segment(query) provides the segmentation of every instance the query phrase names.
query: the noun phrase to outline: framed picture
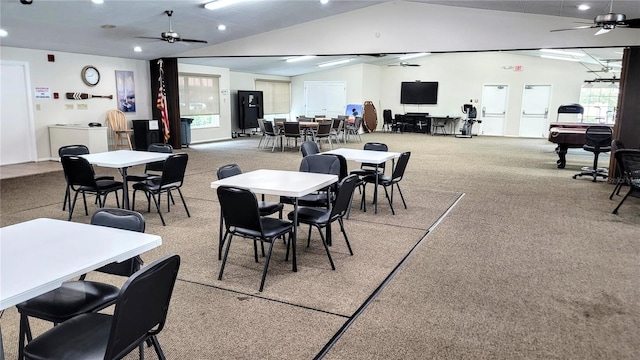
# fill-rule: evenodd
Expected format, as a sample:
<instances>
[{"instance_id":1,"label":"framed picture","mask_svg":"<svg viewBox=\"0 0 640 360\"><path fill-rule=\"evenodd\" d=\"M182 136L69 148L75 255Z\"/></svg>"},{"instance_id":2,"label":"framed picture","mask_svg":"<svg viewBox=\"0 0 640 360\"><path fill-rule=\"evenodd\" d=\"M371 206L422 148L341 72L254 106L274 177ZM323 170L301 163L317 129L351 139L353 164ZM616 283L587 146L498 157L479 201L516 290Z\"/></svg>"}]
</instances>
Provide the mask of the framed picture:
<instances>
[{"instance_id":1,"label":"framed picture","mask_svg":"<svg viewBox=\"0 0 640 360\"><path fill-rule=\"evenodd\" d=\"M123 71L115 70L116 78L117 94L118 108L125 113L131 113L136 111L135 102L135 94L134 71Z\"/></svg>"}]
</instances>

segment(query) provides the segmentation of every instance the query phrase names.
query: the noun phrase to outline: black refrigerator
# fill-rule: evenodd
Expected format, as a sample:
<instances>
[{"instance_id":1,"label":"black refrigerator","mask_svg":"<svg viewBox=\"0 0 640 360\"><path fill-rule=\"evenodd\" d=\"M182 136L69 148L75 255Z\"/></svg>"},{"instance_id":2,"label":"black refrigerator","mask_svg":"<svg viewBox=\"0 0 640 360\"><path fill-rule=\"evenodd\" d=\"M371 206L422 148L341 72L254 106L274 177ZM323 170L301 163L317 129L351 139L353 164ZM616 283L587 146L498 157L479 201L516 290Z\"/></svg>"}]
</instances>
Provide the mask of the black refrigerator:
<instances>
[{"instance_id":1,"label":"black refrigerator","mask_svg":"<svg viewBox=\"0 0 640 360\"><path fill-rule=\"evenodd\" d=\"M263 117L264 113L263 106L263 95L262 91L248 91L238 90L238 123L242 133L247 129L259 128L257 120Z\"/></svg>"}]
</instances>

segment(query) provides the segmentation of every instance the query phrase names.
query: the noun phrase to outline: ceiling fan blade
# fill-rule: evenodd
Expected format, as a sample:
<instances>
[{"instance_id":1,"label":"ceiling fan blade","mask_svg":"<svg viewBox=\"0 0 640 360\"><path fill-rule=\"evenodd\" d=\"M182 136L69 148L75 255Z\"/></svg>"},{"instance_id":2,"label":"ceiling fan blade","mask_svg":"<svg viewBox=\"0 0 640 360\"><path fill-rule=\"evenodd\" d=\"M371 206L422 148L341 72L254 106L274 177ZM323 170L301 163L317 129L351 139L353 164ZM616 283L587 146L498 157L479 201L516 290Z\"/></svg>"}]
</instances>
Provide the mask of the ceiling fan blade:
<instances>
[{"instance_id":1,"label":"ceiling fan blade","mask_svg":"<svg viewBox=\"0 0 640 360\"><path fill-rule=\"evenodd\" d=\"M421 66L418 64L406 64L405 66L417 67Z\"/></svg>"},{"instance_id":2,"label":"ceiling fan blade","mask_svg":"<svg viewBox=\"0 0 640 360\"><path fill-rule=\"evenodd\" d=\"M208 42L204 40L189 39L179 38L175 40L178 41L185 42L198 43L202 43L207 44Z\"/></svg>"},{"instance_id":3,"label":"ceiling fan blade","mask_svg":"<svg viewBox=\"0 0 640 360\"><path fill-rule=\"evenodd\" d=\"M160 40L166 40L166 39L159 37L153 37L137 36L139 37L134 37L137 38L143 39Z\"/></svg>"},{"instance_id":4,"label":"ceiling fan blade","mask_svg":"<svg viewBox=\"0 0 640 360\"><path fill-rule=\"evenodd\" d=\"M630 28L640 28L640 18L636 18L634 19L627 19L625 22L626 26Z\"/></svg>"},{"instance_id":5,"label":"ceiling fan blade","mask_svg":"<svg viewBox=\"0 0 640 360\"><path fill-rule=\"evenodd\" d=\"M592 28L596 28L598 26L593 25L589 26L584 25L586 26L573 27L573 28L558 29L550 30L550 32L557 32L562 31L575 30Z\"/></svg>"},{"instance_id":6,"label":"ceiling fan blade","mask_svg":"<svg viewBox=\"0 0 640 360\"><path fill-rule=\"evenodd\" d=\"M602 28L600 29L594 34L595 36L608 33L608 32L612 30L610 29Z\"/></svg>"}]
</instances>

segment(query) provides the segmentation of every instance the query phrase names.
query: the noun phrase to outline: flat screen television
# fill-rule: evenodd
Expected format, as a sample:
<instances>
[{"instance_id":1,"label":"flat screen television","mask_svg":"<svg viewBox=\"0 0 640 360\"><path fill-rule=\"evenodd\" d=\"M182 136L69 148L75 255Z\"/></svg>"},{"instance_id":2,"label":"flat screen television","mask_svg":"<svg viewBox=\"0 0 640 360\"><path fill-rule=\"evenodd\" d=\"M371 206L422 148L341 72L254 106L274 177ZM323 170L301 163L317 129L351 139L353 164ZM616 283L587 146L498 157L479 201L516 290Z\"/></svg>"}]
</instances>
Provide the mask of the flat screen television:
<instances>
[{"instance_id":1,"label":"flat screen television","mask_svg":"<svg viewBox=\"0 0 640 360\"><path fill-rule=\"evenodd\" d=\"M438 92L438 82L425 82L418 81L414 82L401 82L401 104L437 104Z\"/></svg>"}]
</instances>

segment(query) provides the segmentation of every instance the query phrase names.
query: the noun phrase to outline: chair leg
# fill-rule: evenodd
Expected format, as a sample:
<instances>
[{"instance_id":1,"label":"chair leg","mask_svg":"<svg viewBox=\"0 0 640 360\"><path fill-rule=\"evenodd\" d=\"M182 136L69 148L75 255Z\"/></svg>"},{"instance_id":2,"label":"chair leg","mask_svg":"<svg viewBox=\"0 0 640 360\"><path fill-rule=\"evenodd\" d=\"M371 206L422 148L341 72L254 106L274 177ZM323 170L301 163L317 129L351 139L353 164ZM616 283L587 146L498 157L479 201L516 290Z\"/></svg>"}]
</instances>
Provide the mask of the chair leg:
<instances>
[{"instance_id":1,"label":"chair leg","mask_svg":"<svg viewBox=\"0 0 640 360\"><path fill-rule=\"evenodd\" d=\"M218 256L218 260L221 260L222 256L222 248L224 244L224 240L223 233L224 222L222 214L222 207L221 210L219 228L219 237Z\"/></svg>"},{"instance_id":2,"label":"chair leg","mask_svg":"<svg viewBox=\"0 0 640 360\"><path fill-rule=\"evenodd\" d=\"M318 227L319 232L322 240L323 245L325 249L331 265L332 270L335 270L335 266L330 253L325 237L320 227Z\"/></svg>"},{"instance_id":3,"label":"chair leg","mask_svg":"<svg viewBox=\"0 0 640 360\"><path fill-rule=\"evenodd\" d=\"M160 205L158 199L156 199L155 195L150 193L149 195L150 195L154 202L156 206L156 208L161 219L163 226L167 226L166 225L165 221L161 212ZM158 194L158 197L160 197L160 194Z\"/></svg>"},{"instance_id":4,"label":"chair leg","mask_svg":"<svg viewBox=\"0 0 640 360\"><path fill-rule=\"evenodd\" d=\"M275 238L272 238L270 244L269 249L267 254L264 267L260 285L259 292L262 292L263 290L267 272L270 260L272 253L273 246L275 242Z\"/></svg>"},{"instance_id":5,"label":"chair leg","mask_svg":"<svg viewBox=\"0 0 640 360\"><path fill-rule=\"evenodd\" d=\"M77 200L78 192L75 192L73 201L71 205L70 205L68 210L69 212L68 221L71 221L72 216L75 205Z\"/></svg>"},{"instance_id":6,"label":"chair leg","mask_svg":"<svg viewBox=\"0 0 640 360\"><path fill-rule=\"evenodd\" d=\"M85 215L88 216L88 212L86 200L86 195L83 191L82 193L84 206L85 211Z\"/></svg>"},{"instance_id":7,"label":"chair leg","mask_svg":"<svg viewBox=\"0 0 640 360\"><path fill-rule=\"evenodd\" d=\"M339 224L347 245L349 251L351 256L353 256L353 252L345 230L344 227L343 220L342 218L338 218Z\"/></svg>"},{"instance_id":8,"label":"chair leg","mask_svg":"<svg viewBox=\"0 0 640 360\"><path fill-rule=\"evenodd\" d=\"M631 193L634 191L633 187L630 187L629 191L627 193L620 202L617 206L612 212L612 214L616 214L617 215L620 207Z\"/></svg>"},{"instance_id":9,"label":"chair leg","mask_svg":"<svg viewBox=\"0 0 640 360\"><path fill-rule=\"evenodd\" d=\"M69 185L67 185L65 190L65 194L63 203L63 207L62 210L65 211L66 209L67 203L68 201L70 206L70 190Z\"/></svg>"},{"instance_id":10,"label":"chair leg","mask_svg":"<svg viewBox=\"0 0 640 360\"><path fill-rule=\"evenodd\" d=\"M387 199L391 208L393 216L394 214L395 216L395 212L393 207L391 198L390 197L386 186L383 186L385 193Z\"/></svg>"},{"instance_id":11,"label":"chair leg","mask_svg":"<svg viewBox=\"0 0 640 360\"><path fill-rule=\"evenodd\" d=\"M180 188L177 188L178 191L182 201L184 207L188 217L190 217L190 213L187 207L185 200L181 191Z\"/></svg>"},{"instance_id":12,"label":"chair leg","mask_svg":"<svg viewBox=\"0 0 640 360\"><path fill-rule=\"evenodd\" d=\"M164 354L157 338L154 334L150 338L152 342L157 355L160 360L166 360L166 358Z\"/></svg>"},{"instance_id":13,"label":"chair leg","mask_svg":"<svg viewBox=\"0 0 640 360\"><path fill-rule=\"evenodd\" d=\"M396 183L396 186L400 195L405 209L407 209L407 206L401 190L399 186L399 183Z\"/></svg>"},{"instance_id":14,"label":"chair leg","mask_svg":"<svg viewBox=\"0 0 640 360\"><path fill-rule=\"evenodd\" d=\"M233 236L232 234L227 232L225 235L225 239L226 238L228 234L228 239L226 239L226 245L225 252L223 257L221 266L219 271L218 280L222 280L222 278L225 266L229 251L231 242Z\"/></svg>"},{"instance_id":15,"label":"chair leg","mask_svg":"<svg viewBox=\"0 0 640 360\"><path fill-rule=\"evenodd\" d=\"M24 355L25 339L28 344L32 339L32 335L27 315L20 314L19 333L18 356L18 360L24 360Z\"/></svg>"}]
</instances>

